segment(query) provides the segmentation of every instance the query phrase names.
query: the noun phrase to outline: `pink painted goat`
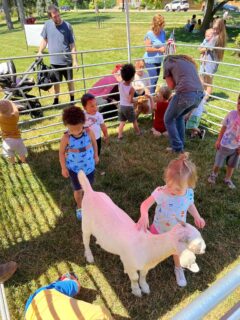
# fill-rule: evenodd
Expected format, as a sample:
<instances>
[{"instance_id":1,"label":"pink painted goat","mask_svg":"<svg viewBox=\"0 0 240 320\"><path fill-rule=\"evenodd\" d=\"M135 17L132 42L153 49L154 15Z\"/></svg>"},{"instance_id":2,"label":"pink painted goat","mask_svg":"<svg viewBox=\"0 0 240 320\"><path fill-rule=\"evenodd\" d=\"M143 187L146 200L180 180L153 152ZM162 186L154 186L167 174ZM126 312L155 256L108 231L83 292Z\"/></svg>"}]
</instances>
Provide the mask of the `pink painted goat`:
<instances>
[{"instance_id":1,"label":"pink painted goat","mask_svg":"<svg viewBox=\"0 0 240 320\"><path fill-rule=\"evenodd\" d=\"M89 245L91 234L96 238L96 242L105 250L113 254L119 255L124 267L124 272L128 274L131 282L132 293L137 296L141 296L141 292L149 294L150 290L146 280L146 276L149 270L153 268L159 263L173 254L179 254L181 266L189 269L194 272L200 271L195 261L196 259L195 254L201 254L205 252L206 245L199 232L196 228L189 224L178 224L169 232L158 235L154 235L149 232L138 231L135 222L104 193L94 191L82 170L78 176L84 192L82 204L83 215L82 220L82 225L83 241L85 249L85 257L89 263L93 263L94 259Z\"/></svg>"}]
</instances>

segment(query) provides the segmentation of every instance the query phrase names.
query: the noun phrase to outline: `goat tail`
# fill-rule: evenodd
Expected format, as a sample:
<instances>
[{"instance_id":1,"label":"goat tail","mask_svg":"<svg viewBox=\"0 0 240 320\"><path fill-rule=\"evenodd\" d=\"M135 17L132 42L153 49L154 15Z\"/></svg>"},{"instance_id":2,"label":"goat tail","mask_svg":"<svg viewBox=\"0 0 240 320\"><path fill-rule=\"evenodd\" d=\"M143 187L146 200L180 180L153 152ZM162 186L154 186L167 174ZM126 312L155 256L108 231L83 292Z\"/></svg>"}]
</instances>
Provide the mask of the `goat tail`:
<instances>
[{"instance_id":1,"label":"goat tail","mask_svg":"<svg viewBox=\"0 0 240 320\"><path fill-rule=\"evenodd\" d=\"M78 178L84 192L88 192L90 191L91 193L92 189L92 188L90 183L86 175L83 170L80 170L78 174Z\"/></svg>"}]
</instances>

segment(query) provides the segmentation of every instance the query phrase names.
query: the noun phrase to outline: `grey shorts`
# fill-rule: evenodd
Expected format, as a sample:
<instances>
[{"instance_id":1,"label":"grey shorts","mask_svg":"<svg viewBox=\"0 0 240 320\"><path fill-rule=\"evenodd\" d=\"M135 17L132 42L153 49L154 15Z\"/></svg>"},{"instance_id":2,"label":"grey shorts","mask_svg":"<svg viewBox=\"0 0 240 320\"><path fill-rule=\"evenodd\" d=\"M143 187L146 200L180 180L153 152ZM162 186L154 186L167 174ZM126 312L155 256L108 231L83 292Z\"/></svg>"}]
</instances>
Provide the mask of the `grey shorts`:
<instances>
[{"instance_id":1,"label":"grey shorts","mask_svg":"<svg viewBox=\"0 0 240 320\"><path fill-rule=\"evenodd\" d=\"M121 106L120 104L118 112L119 120L120 122L124 122L128 121L132 123L136 120L136 117L135 113L134 108L133 106Z\"/></svg>"},{"instance_id":2,"label":"grey shorts","mask_svg":"<svg viewBox=\"0 0 240 320\"><path fill-rule=\"evenodd\" d=\"M3 140L2 147L2 152L4 157L14 157L16 152L19 156L24 156L27 154L27 150L21 138L17 139L11 138L7 138Z\"/></svg>"},{"instance_id":3,"label":"grey shorts","mask_svg":"<svg viewBox=\"0 0 240 320\"><path fill-rule=\"evenodd\" d=\"M237 149L231 149L221 146L220 146L219 150L217 150L215 158L215 166L222 167L226 161L227 166L228 166L232 168L237 168L239 164L240 155L237 153Z\"/></svg>"}]
</instances>

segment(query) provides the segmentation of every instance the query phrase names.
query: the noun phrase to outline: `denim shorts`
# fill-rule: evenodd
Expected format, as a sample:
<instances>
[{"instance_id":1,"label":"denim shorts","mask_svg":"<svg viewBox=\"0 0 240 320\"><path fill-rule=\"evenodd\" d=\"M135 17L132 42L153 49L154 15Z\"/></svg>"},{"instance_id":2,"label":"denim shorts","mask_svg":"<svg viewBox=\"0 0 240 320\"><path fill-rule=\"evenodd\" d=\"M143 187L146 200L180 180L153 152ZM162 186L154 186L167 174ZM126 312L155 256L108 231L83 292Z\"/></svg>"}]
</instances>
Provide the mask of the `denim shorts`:
<instances>
[{"instance_id":1,"label":"denim shorts","mask_svg":"<svg viewBox=\"0 0 240 320\"><path fill-rule=\"evenodd\" d=\"M74 192L75 191L81 190L82 188L79 182L78 175L77 173L71 170L69 170L69 174L71 181ZM94 178L95 170L93 171L89 174L88 173L87 177L91 185L93 184L94 180Z\"/></svg>"},{"instance_id":2,"label":"denim shorts","mask_svg":"<svg viewBox=\"0 0 240 320\"><path fill-rule=\"evenodd\" d=\"M134 107L132 106L122 106L120 105L118 113L119 117L119 121L121 122L125 122L128 121L132 123L136 120L136 116L135 114Z\"/></svg>"},{"instance_id":3,"label":"denim shorts","mask_svg":"<svg viewBox=\"0 0 240 320\"><path fill-rule=\"evenodd\" d=\"M221 146L220 146L219 150L217 150L215 158L215 166L219 167L223 167L225 160L227 165L228 166L232 168L237 168L239 164L240 155L237 153L237 149L231 149Z\"/></svg>"}]
</instances>

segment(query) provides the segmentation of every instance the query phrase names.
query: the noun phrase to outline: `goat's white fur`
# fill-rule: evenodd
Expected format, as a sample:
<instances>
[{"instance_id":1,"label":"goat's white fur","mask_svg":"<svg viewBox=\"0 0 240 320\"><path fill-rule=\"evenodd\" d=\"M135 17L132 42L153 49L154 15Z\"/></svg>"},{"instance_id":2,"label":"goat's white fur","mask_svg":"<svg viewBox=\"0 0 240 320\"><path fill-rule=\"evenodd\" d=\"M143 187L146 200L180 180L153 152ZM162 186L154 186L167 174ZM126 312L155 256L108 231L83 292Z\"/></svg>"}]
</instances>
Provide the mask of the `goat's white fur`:
<instances>
[{"instance_id":1,"label":"goat's white fur","mask_svg":"<svg viewBox=\"0 0 240 320\"><path fill-rule=\"evenodd\" d=\"M173 254L179 254L181 265L195 272L200 270L195 262L196 258L194 253L199 254L204 253L206 245L197 229L189 224L184 225L178 224L170 231L163 234L156 235L146 232L137 230L135 222L104 193L94 191L83 171L79 172L78 176L84 192L82 204L82 225L83 241L85 249L85 257L89 263L93 263L94 259L89 245L90 241L90 236L93 235L96 239L98 244L105 250L114 254L119 255L124 267L124 272L128 274L131 282L132 293L137 296L141 296L141 292L149 294L150 290L146 281L146 277L149 270L155 267L157 264Z\"/></svg>"}]
</instances>

